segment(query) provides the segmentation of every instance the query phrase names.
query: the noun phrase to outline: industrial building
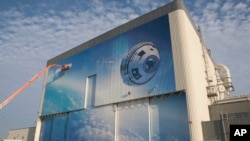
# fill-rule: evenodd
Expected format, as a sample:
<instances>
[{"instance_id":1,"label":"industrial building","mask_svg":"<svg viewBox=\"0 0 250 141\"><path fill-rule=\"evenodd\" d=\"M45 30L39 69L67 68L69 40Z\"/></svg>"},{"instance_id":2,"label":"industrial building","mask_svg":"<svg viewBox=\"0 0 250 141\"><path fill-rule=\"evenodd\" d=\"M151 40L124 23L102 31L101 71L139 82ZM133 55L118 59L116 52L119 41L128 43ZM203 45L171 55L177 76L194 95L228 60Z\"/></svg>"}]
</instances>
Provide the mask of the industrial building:
<instances>
[{"instance_id":1,"label":"industrial building","mask_svg":"<svg viewBox=\"0 0 250 141\"><path fill-rule=\"evenodd\" d=\"M206 121L202 122L204 140L211 140L226 141L230 141L230 125L250 125L250 95L243 95L239 96L232 96L225 98L224 99L215 101L212 105L209 106L210 116L210 121Z\"/></svg>"},{"instance_id":2,"label":"industrial building","mask_svg":"<svg viewBox=\"0 0 250 141\"><path fill-rule=\"evenodd\" d=\"M182 1L176 0L168 4L99 36L68 51L48 61L48 65L55 64L70 64L70 69L65 72L57 68L51 68L46 75L37 124L35 140L45 141L66 140L112 140L121 141L134 140L138 141L149 140L190 140L194 141L203 140L202 121L210 121L209 107L214 101L222 99L233 90L229 70L223 65L217 64L212 61L210 54L203 41L200 30L193 23Z\"/></svg>"},{"instance_id":3,"label":"industrial building","mask_svg":"<svg viewBox=\"0 0 250 141\"><path fill-rule=\"evenodd\" d=\"M206 47L202 37L201 30L195 25L181 0L175 0L170 3L120 26L53 58L46 63L50 68L45 75L39 112L34 141L80 141L84 140L99 141L160 141L164 140L199 141L212 140L229 141L229 124L250 124L249 117L249 110L250 105L248 96L236 97L228 97L229 93L234 90L229 70L226 66L213 62L209 51ZM59 65L64 67L55 67Z\"/></svg>"}]
</instances>

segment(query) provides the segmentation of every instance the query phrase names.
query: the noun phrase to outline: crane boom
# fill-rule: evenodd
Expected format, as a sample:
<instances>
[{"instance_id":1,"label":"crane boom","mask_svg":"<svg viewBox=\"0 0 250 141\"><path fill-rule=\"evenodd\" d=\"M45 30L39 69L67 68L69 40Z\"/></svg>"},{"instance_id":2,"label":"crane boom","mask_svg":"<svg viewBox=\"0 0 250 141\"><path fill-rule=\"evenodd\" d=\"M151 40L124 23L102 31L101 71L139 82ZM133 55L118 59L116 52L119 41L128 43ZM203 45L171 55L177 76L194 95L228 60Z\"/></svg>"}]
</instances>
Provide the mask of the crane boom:
<instances>
[{"instance_id":1,"label":"crane boom","mask_svg":"<svg viewBox=\"0 0 250 141\"><path fill-rule=\"evenodd\" d=\"M45 73L52 67L60 67L61 69L61 71L65 71L69 69L72 66L68 65L63 65L51 64L49 65L45 68L43 69L32 78L21 87L10 96L0 104L0 109L1 109L11 101L23 91L29 86L36 80Z\"/></svg>"}]
</instances>

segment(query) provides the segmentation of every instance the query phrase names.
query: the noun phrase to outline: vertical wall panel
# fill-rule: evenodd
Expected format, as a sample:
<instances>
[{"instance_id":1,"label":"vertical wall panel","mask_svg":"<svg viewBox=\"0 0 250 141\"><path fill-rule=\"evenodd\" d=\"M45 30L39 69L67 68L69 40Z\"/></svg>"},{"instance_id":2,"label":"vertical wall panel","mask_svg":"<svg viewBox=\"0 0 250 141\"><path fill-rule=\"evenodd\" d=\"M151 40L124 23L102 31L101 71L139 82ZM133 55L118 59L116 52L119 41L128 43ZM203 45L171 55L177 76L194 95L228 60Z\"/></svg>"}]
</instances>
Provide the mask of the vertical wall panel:
<instances>
[{"instance_id":1,"label":"vertical wall panel","mask_svg":"<svg viewBox=\"0 0 250 141\"><path fill-rule=\"evenodd\" d=\"M59 117L54 117L53 122L53 126L52 130L51 141L66 141L67 129L67 116L61 116Z\"/></svg>"},{"instance_id":2,"label":"vertical wall panel","mask_svg":"<svg viewBox=\"0 0 250 141\"><path fill-rule=\"evenodd\" d=\"M169 14L172 44L174 60L175 75L176 85L177 90L185 89L187 96L187 105L189 113L189 117L191 136L191 140L196 141L203 140L202 129L201 122L209 120L208 104L207 91L206 89L207 85L206 79L204 59L202 55L202 47L199 36L187 16L184 10L177 10Z\"/></svg>"},{"instance_id":3,"label":"vertical wall panel","mask_svg":"<svg viewBox=\"0 0 250 141\"><path fill-rule=\"evenodd\" d=\"M189 135L189 129L187 112L186 101L185 95L181 94L182 95L169 96L168 98L167 96L151 98L150 101L151 130L151 141L159 141L172 140L189 141L190 136Z\"/></svg>"},{"instance_id":4,"label":"vertical wall panel","mask_svg":"<svg viewBox=\"0 0 250 141\"><path fill-rule=\"evenodd\" d=\"M149 139L149 129L148 106L148 99L144 99L139 101L134 101L126 103L122 103L118 105L117 131L118 133L118 141L148 141Z\"/></svg>"},{"instance_id":5,"label":"vertical wall panel","mask_svg":"<svg viewBox=\"0 0 250 141\"><path fill-rule=\"evenodd\" d=\"M39 141L50 141L51 139L51 135L53 124L53 118L48 118L43 120L42 119L41 131Z\"/></svg>"}]
</instances>

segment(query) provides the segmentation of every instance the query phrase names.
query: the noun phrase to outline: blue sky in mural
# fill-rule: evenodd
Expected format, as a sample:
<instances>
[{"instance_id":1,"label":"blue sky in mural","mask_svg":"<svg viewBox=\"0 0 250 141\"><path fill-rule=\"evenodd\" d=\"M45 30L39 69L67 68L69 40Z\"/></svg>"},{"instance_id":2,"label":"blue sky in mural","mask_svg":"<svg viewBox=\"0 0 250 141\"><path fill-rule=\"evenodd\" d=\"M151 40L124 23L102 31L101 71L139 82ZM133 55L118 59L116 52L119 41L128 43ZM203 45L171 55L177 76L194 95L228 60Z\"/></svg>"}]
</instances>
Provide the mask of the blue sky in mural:
<instances>
[{"instance_id":1,"label":"blue sky in mural","mask_svg":"<svg viewBox=\"0 0 250 141\"><path fill-rule=\"evenodd\" d=\"M110 141L114 140L115 134L115 128L117 131L117 139L120 141L148 141L150 136L155 141L166 140L185 141L189 141L189 129L185 93L182 92L177 94L169 96L169 94L151 98L146 98L129 102L119 103L116 110L115 105L104 106L92 109L80 110L75 111L60 117L61 116L56 117L52 120L51 118L44 118L42 126L42 141L48 141L50 137L55 141L59 141L65 138L76 141L85 140L95 140ZM114 124L116 120L118 124ZM115 114L117 118L115 121ZM64 124L68 122L67 126Z\"/></svg>"},{"instance_id":2,"label":"blue sky in mural","mask_svg":"<svg viewBox=\"0 0 250 141\"><path fill-rule=\"evenodd\" d=\"M189 135L189 131L188 118L187 116L188 114L186 106L186 98L184 93L182 93L178 95L161 98L155 99L151 99L150 103L151 111L151 121L152 119L151 126L152 138L157 141L164 140L188 141L190 140Z\"/></svg>"},{"instance_id":3,"label":"blue sky in mural","mask_svg":"<svg viewBox=\"0 0 250 141\"><path fill-rule=\"evenodd\" d=\"M98 108L78 111L76 111L71 113L67 115L56 117L52 120L49 118L43 120L42 129L42 137L41 141L48 141L50 137L55 141L60 141L64 139L62 138L66 138L69 140L79 141L86 140L95 140L110 141L114 139L115 129L115 116L114 111L112 106L106 106Z\"/></svg>"},{"instance_id":4,"label":"blue sky in mural","mask_svg":"<svg viewBox=\"0 0 250 141\"><path fill-rule=\"evenodd\" d=\"M78 141L85 139L86 140L102 140L107 141L112 140L114 139L115 131L115 115L114 110L112 106L105 106L103 107L97 108L89 110L78 111L70 114L69 117L68 135L68 139Z\"/></svg>"},{"instance_id":5,"label":"blue sky in mural","mask_svg":"<svg viewBox=\"0 0 250 141\"><path fill-rule=\"evenodd\" d=\"M68 0L24 0L20 1L16 0L2 0L0 3L0 62L1 69L0 74L0 102L6 98L45 66L47 60L68 50L84 42L120 25L152 10L170 2L170 0L146 0L142 2L137 0L114 1L110 0L105 1L97 0L88 0L84 1L78 0L66 1ZM212 55L216 62L224 64L228 66L231 72L235 90L234 95L241 94L245 94L250 92L250 84L249 77L250 63L245 61L249 58L250 49L249 47L250 41L248 38L250 35L250 15L250 0L239 0L235 1L229 0L184 0L185 3L195 24L202 27L204 38L208 48L212 50ZM28 127L35 125L37 113L39 105L43 79L40 79L8 105L0 112L0 138L5 138L9 129Z\"/></svg>"}]
</instances>

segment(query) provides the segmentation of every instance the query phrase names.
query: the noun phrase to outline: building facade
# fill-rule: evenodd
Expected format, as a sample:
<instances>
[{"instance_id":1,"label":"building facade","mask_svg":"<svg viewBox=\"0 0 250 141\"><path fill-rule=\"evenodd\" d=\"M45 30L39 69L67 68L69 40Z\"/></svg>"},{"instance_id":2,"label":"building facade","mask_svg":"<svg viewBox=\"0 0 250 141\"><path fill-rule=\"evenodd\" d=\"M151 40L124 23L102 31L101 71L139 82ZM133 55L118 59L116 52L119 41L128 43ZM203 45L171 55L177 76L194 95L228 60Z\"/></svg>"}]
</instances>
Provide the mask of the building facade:
<instances>
[{"instance_id":1,"label":"building facade","mask_svg":"<svg viewBox=\"0 0 250 141\"><path fill-rule=\"evenodd\" d=\"M57 68L51 68L46 75L43 88L42 95L37 124L35 140L44 141L82 140L123 141L133 140L140 141L180 140L185 141L199 141L203 140L203 132L202 121L210 121L209 110L208 106L216 100L221 99L233 89L229 72L225 66L221 65L216 65L211 59L207 49L204 45L200 30L193 23L182 1L176 0L168 4L99 36L68 51L48 61L47 65L54 64L70 64L70 69L65 72Z\"/></svg>"}]
</instances>

